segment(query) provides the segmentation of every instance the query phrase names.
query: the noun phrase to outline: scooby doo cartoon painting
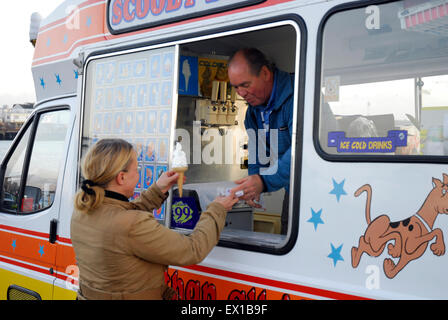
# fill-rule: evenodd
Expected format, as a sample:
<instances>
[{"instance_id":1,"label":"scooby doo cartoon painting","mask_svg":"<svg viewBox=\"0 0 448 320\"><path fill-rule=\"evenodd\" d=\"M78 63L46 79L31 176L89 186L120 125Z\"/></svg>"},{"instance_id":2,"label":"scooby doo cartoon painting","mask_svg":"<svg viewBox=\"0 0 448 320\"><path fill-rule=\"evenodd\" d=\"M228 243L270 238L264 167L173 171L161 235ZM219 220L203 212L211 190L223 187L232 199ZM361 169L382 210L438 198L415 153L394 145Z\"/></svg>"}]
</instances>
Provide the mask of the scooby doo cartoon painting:
<instances>
[{"instance_id":1,"label":"scooby doo cartoon painting","mask_svg":"<svg viewBox=\"0 0 448 320\"><path fill-rule=\"evenodd\" d=\"M373 257L381 255L387 244L388 254L393 258L400 258L396 264L391 258L386 258L383 263L384 274L391 279L395 277L410 261L420 258L425 252L431 240L436 240L429 246L434 255L440 256L445 253L445 246L442 229L433 229L435 221L439 214L448 214L448 175L443 173L443 182L436 178L432 178L433 188L429 193L420 209L415 214L408 218L398 222L391 222L387 215L380 215L371 222L371 211L372 189L370 185L366 184L360 187L354 194L356 198L366 191L366 207L365 211L366 219L368 225L364 235L359 238L359 243L357 247L352 247L351 254L353 268L357 268L364 252Z\"/></svg>"}]
</instances>

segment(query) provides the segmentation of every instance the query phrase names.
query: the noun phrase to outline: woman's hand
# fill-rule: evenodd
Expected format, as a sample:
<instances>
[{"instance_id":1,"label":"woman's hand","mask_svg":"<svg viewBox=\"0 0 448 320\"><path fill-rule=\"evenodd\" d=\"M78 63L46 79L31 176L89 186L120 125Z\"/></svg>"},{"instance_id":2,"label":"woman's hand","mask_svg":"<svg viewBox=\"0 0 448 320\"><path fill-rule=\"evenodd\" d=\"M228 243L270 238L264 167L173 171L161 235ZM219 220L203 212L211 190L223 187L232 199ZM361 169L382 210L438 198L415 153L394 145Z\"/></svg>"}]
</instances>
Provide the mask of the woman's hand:
<instances>
[{"instance_id":1,"label":"woman's hand","mask_svg":"<svg viewBox=\"0 0 448 320\"><path fill-rule=\"evenodd\" d=\"M179 176L179 174L173 171L167 171L162 174L159 178L156 183L160 190L164 193L168 192L171 187L177 183L177 180ZM185 175L183 183L185 183L186 179Z\"/></svg>"},{"instance_id":2,"label":"woman's hand","mask_svg":"<svg viewBox=\"0 0 448 320\"><path fill-rule=\"evenodd\" d=\"M227 211L231 210L234 204L239 201L238 197L236 197L234 192L231 192L229 196L225 197L221 196L216 197L213 201L219 203L225 207L226 211Z\"/></svg>"}]
</instances>

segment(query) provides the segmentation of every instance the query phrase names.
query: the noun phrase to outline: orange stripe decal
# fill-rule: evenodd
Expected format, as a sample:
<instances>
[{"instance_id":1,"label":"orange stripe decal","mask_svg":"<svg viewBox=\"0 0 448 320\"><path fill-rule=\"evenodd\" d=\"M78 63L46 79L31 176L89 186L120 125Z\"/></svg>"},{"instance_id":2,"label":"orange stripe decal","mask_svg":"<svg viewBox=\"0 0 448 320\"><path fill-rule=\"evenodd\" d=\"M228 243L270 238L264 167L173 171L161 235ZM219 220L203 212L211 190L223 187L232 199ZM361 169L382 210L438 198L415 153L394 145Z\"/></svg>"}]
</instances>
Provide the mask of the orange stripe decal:
<instances>
[{"instance_id":1,"label":"orange stripe decal","mask_svg":"<svg viewBox=\"0 0 448 320\"><path fill-rule=\"evenodd\" d=\"M48 242L49 234L2 225L0 225L0 249L1 261L14 265L28 269L46 274L53 274L54 276L65 280L65 276L59 273L65 273L68 266L75 265L76 261L73 246L61 243L72 243L68 238L58 238L55 244Z\"/></svg>"},{"instance_id":2,"label":"orange stripe decal","mask_svg":"<svg viewBox=\"0 0 448 320\"><path fill-rule=\"evenodd\" d=\"M278 288L279 291L284 290L310 295L339 300L367 300L367 298L343 293L327 290L307 286L286 282L259 277L218 269L197 265L182 267L184 268L209 274L213 276L217 276L229 278L246 282L260 285L261 288L262 286Z\"/></svg>"},{"instance_id":3,"label":"orange stripe decal","mask_svg":"<svg viewBox=\"0 0 448 320\"><path fill-rule=\"evenodd\" d=\"M107 26L106 1L102 0L89 0L79 5L77 12L71 14L66 17L41 27L37 42L32 65L35 66L51 62L69 58L75 49L83 45L96 43L108 40L122 38L162 29L169 27L178 27L188 23L199 21L262 8L292 1L294 0L268 0L259 4L201 17L189 19L178 22L119 35L114 35L110 34Z\"/></svg>"},{"instance_id":4,"label":"orange stripe decal","mask_svg":"<svg viewBox=\"0 0 448 320\"><path fill-rule=\"evenodd\" d=\"M358 296L281 281L203 266L194 265L176 269L176 267L170 267L167 277L167 282L178 291L182 299L242 299L246 300L281 299L307 299L311 296L342 300L346 299L357 300L366 298ZM48 234L8 226L0 225L0 261L6 263L44 274L53 276L67 281L68 267L76 265L75 253L69 238L60 238L64 242L58 241L54 244L48 243Z\"/></svg>"},{"instance_id":5,"label":"orange stripe decal","mask_svg":"<svg viewBox=\"0 0 448 320\"><path fill-rule=\"evenodd\" d=\"M33 66L51 61L60 60L69 57L73 50L81 45L85 44L87 40L94 38L96 39L87 43L97 42L107 40L104 36L105 5L104 1L88 1L81 5L76 13L76 17L71 16L57 21L41 28L38 37L34 54Z\"/></svg>"}]
</instances>

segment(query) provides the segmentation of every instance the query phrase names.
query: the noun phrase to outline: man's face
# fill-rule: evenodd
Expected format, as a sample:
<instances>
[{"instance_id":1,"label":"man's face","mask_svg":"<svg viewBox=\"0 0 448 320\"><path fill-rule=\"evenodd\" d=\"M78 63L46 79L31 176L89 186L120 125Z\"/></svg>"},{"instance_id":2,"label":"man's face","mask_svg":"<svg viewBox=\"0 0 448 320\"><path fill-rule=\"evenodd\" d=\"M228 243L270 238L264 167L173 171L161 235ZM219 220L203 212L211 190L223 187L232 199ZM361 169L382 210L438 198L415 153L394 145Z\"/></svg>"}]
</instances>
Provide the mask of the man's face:
<instances>
[{"instance_id":1,"label":"man's face","mask_svg":"<svg viewBox=\"0 0 448 320\"><path fill-rule=\"evenodd\" d=\"M273 83L273 75L266 66L263 66L258 76L252 74L246 60L241 56L235 56L228 69L228 74L231 85L235 88L238 94L242 97L252 106L262 105L267 103L271 94Z\"/></svg>"}]
</instances>

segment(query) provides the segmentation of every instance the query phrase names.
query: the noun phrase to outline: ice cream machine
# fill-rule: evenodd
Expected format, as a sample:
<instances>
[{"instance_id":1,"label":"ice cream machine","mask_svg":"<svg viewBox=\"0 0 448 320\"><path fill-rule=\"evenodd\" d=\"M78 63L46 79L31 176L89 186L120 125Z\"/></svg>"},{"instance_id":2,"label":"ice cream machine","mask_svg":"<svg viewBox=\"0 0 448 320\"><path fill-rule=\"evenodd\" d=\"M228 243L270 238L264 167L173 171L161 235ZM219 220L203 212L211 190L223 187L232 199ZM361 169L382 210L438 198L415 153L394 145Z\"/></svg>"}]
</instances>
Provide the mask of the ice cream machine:
<instances>
[{"instance_id":1,"label":"ice cream machine","mask_svg":"<svg viewBox=\"0 0 448 320\"><path fill-rule=\"evenodd\" d=\"M179 84L179 94L183 96L189 96L195 99L195 121L200 121L202 126L211 127L233 126L238 125L237 119L239 108L235 103L237 96L235 88L228 88L228 82L227 69L228 57L211 55L200 56L180 55Z\"/></svg>"},{"instance_id":2,"label":"ice cream machine","mask_svg":"<svg viewBox=\"0 0 448 320\"><path fill-rule=\"evenodd\" d=\"M247 106L244 100L239 97L235 89L230 87L227 72L228 57L222 56L200 56L181 54L179 64L179 94L176 127L187 131L193 136L197 132L194 128L200 127L198 139L201 143L201 151L209 144L215 142L216 133L218 133L223 142L214 144L211 150L225 156L229 152L242 154L240 161L230 164L223 165L226 159L221 159L223 163L210 165L193 164L189 170L189 182L201 183L215 176L215 180L226 179L236 180L246 175L242 170L247 169L244 165L247 155L247 139L243 122L244 116ZM232 150L226 148L226 141L232 140L234 145ZM194 151L190 148L189 153ZM219 145L220 150L216 149Z\"/></svg>"},{"instance_id":3,"label":"ice cream machine","mask_svg":"<svg viewBox=\"0 0 448 320\"><path fill-rule=\"evenodd\" d=\"M229 97L227 94L227 81L218 81L214 80L212 84L212 91L210 99L196 99L196 120L202 122L200 123L206 126L233 126L238 124L236 118L238 114L238 108L235 103L236 97L236 92L234 88L231 88Z\"/></svg>"}]
</instances>

